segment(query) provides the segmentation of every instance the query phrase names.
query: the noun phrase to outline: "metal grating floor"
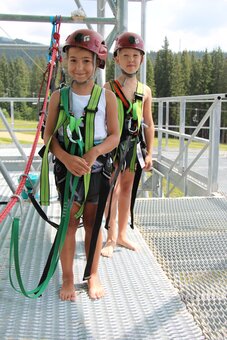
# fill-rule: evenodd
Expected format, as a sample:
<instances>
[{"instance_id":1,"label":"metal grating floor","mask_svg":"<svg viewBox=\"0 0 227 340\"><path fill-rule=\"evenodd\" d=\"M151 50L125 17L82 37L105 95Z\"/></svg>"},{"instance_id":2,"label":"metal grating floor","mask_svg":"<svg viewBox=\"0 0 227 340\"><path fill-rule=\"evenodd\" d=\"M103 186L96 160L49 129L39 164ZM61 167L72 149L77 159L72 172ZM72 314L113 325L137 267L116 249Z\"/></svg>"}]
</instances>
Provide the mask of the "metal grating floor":
<instances>
[{"instance_id":1,"label":"metal grating floor","mask_svg":"<svg viewBox=\"0 0 227 340\"><path fill-rule=\"evenodd\" d=\"M165 199L138 199L136 203L136 219L139 229L149 246L157 260L173 284L178 290L182 300L186 303L187 308L193 316L198 325L200 326L206 339L218 340L227 339L227 223L227 199L223 197L197 198Z\"/></svg>"},{"instance_id":2,"label":"metal grating floor","mask_svg":"<svg viewBox=\"0 0 227 340\"><path fill-rule=\"evenodd\" d=\"M89 299L86 290L86 285L82 282L82 278L85 265L85 258L83 246L83 228L79 229L77 237L78 246L75 257L77 299L76 303L59 301L58 295L61 279L61 269L59 265L47 289L41 298L34 300L28 299L15 292L10 285L8 274L8 263L11 226L11 218L7 217L0 227L0 340L31 340L35 339L44 340L86 340L128 339L177 340L200 340L205 339L200 328L182 300L178 291L167 277L137 228L133 231L129 230L130 236L140 247L140 251L137 253L118 247L112 259L100 258L100 276L106 291L106 295L102 300L94 301ZM21 253L21 262L23 278L27 288L32 289L38 281L53 239L55 231L41 220L29 203L25 203L24 207L20 241ZM59 212L59 205L53 196L53 203L48 209L47 213L50 218L58 220ZM4 181L0 180L0 196L2 200L10 195ZM19 207L15 207L11 215L19 214Z\"/></svg>"}]
</instances>

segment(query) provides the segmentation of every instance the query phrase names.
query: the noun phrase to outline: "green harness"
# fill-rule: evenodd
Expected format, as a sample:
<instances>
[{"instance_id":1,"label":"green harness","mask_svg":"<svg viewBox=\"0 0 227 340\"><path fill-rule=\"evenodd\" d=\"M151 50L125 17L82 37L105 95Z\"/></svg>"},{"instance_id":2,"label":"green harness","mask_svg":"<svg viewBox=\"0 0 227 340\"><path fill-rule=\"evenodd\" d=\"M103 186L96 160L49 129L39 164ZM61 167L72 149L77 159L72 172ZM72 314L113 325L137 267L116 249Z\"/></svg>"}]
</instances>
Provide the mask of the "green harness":
<instances>
[{"instance_id":1,"label":"green harness","mask_svg":"<svg viewBox=\"0 0 227 340\"><path fill-rule=\"evenodd\" d=\"M17 291L30 298L36 298L42 295L54 273L58 264L59 258L65 239L69 222L70 212L74 198L74 194L77 186L79 177L74 177L71 192L70 191L70 182L71 174L68 170L67 173L65 183L64 201L61 216L61 221L55 237L55 239L49 254L48 259L39 283L35 289L31 290L26 290L23 283L20 269L19 258L19 218L14 218L12 229L10 248L10 259L9 274L12 287ZM81 156L92 148L94 144L94 119L102 89L99 85L94 85L89 102L85 110L85 143L80 133L79 127L81 120L75 119L69 111L69 87L60 89L60 110L58 120L53 135L57 133L58 129L63 126L65 132L69 130L72 135L75 134L79 137L70 143L66 136L64 139L66 149L69 149L71 154ZM51 141L53 136L51 136L46 146L42 161L40 189L40 200L42 205L49 205L50 199L48 154ZM16 288L12 276L13 259L14 261L17 279L20 289ZM85 188L85 200L88 191L90 179L90 174L88 174L84 180ZM84 203L77 215L80 217L83 211Z\"/></svg>"},{"instance_id":2,"label":"green harness","mask_svg":"<svg viewBox=\"0 0 227 340\"><path fill-rule=\"evenodd\" d=\"M97 111L98 104L102 90L102 88L95 84L92 91L90 99L86 108L85 109L85 114L84 118L76 119L70 111L69 109L69 105L70 87L65 87L60 90L61 95L60 98L60 109L57 124L55 128L54 135L62 125L63 126L64 132L64 145L66 150L70 150L70 153L80 156L89 151L94 145L94 123L95 115ZM41 205L50 205L49 167L48 156L50 144L53 136L51 136L46 146L43 158L41 171L40 190L40 199ZM85 197L86 198L88 192L90 180L90 173L84 175ZM85 130L85 137L83 138L80 130L80 126L82 119L84 120ZM82 215L84 204L76 215L77 219ZM75 149L72 150L72 145L75 144Z\"/></svg>"},{"instance_id":3,"label":"green harness","mask_svg":"<svg viewBox=\"0 0 227 340\"><path fill-rule=\"evenodd\" d=\"M133 149L133 155L131 160L129 169L133 172L135 171L135 167L136 159L138 136L140 132L142 117L143 111L142 113L144 90L144 85L138 81L136 90L135 95L135 99L133 103L126 98L121 89L119 82L115 81L110 81L110 85L112 90L116 95L118 104L118 117L121 137L121 141L117 150L117 154L121 159L121 155L124 151L126 147L126 139L128 135L132 135L131 141L134 144Z\"/></svg>"}]
</instances>

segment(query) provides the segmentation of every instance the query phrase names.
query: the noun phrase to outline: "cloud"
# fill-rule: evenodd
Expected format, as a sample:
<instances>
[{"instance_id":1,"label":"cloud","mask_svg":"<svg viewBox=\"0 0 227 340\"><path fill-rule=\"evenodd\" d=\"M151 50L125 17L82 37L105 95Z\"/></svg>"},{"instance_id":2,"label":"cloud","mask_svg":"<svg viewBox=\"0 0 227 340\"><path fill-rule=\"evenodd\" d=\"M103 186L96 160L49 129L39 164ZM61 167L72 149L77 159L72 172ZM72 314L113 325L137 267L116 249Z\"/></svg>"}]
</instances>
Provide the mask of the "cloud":
<instances>
[{"instance_id":1,"label":"cloud","mask_svg":"<svg viewBox=\"0 0 227 340\"><path fill-rule=\"evenodd\" d=\"M227 51L227 22L226 18L227 8L227 0L154 0L152 1L147 1L147 9L146 18L147 24L146 33L146 46L148 51L152 50L156 51L162 48L165 36L168 40L170 49L177 51L184 49L191 50L205 50L206 48L210 51L219 46L223 51ZM62 3L62 0L48 1L41 0L37 1L23 0L9 0L0 2L0 13L13 14L17 13L24 14L51 16L58 15L69 16L77 7L73 0L69 0ZM9 22L0 22L0 26L13 38L21 38L25 40L49 44L52 24L44 23L27 23L17 22L13 24ZM141 2L128 1L128 29L141 34ZM81 2L88 17L96 17L96 1L85 0ZM63 42L70 32L80 27L86 27L81 25L61 24L61 42ZM106 25L106 36L113 27L113 26ZM105 16L112 16L110 11ZM0 29L0 35L5 36Z\"/></svg>"}]
</instances>

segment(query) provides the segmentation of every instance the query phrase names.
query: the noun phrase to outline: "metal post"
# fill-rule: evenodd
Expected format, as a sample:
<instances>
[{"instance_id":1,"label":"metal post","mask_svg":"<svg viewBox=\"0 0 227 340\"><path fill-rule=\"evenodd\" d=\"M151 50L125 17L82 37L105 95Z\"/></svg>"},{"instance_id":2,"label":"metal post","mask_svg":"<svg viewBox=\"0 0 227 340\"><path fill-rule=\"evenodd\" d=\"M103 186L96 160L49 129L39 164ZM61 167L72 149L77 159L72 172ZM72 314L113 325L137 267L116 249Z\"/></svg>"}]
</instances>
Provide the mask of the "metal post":
<instances>
[{"instance_id":1,"label":"metal post","mask_svg":"<svg viewBox=\"0 0 227 340\"><path fill-rule=\"evenodd\" d=\"M23 149L18 141L16 136L12 130L11 129L1 109L0 110L0 118L1 118L9 133L11 137L18 149L21 155L25 162L27 162L27 157Z\"/></svg>"},{"instance_id":2,"label":"metal post","mask_svg":"<svg viewBox=\"0 0 227 340\"><path fill-rule=\"evenodd\" d=\"M179 132L180 134L184 134L185 132L185 121L186 107L186 103L185 99L182 99L180 102L180 123ZM184 137L180 136L179 145L179 154L182 154L182 157L180 157L179 161L179 165L182 169L183 167L183 156L182 151L184 148Z\"/></svg>"},{"instance_id":3,"label":"metal post","mask_svg":"<svg viewBox=\"0 0 227 340\"><path fill-rule=\"evenodd\" d=\"M10 101L10 110L11 124L12 128L14 128L14 102L12 101Z\"/></svg>"},{"instance_id":4,"label":"metal post","mask_svg":"<svg viewBox=\"0 0 227 340\"><path fill-rule=\"evenodd\" d=\"M158 104L158 151L157 160L160 161L161 161L162 153L162 136L163 120L163 101L160 101Z\"/></svg>"},{"instance_id":5,"label":"metal post","mask_svg":"<svg viewBox=\"0 0 227 340\"><path fill-rule=\"evenodd\" d=\"M116 11L117 26L116 24L117 35L124 32L128 30L128 0L117 0L117 13ZM120 75L120 71L118 66L115 63L115 78L116 78Z\"/></svg>"},{"instance_id":6,"label":"metal post","mask_svg":"<svg viewBox=\"0 0 227 340\"><path fill-rule=\"evenodd\" d=\"M218 100L215 105L213 109L213 111L210 117L210 134L209 138L210 142L208 168L208 194L210 194L217 191L218 189L218 178L219 156L219 149L220 137L221 115L221 100Z\"/></svg>"},{"instance_id":7,"label":"metal post","mask_svg":"<svg viewBox=\"0 0 227 340\"><path fill-rule=\"evenodd\" d=\"M14 195L15 191L16 193L16 188L13 181L12 181L11 177L8 172L3 162L0 159L0 171L5 179L10 188Z\"/></svg>"},{"instance_id":8,"label":"metal post","mask_svg":"<svg viewBox=\"0 0 227 340\"><path fill-rule=\"evenodd\" d=\"M146 48L146 7L147 1L145 0L141 0L141 35L144 41L144 44ZM143 62L140 69L140 79L142 83L146 83L146 60L147 62L146 52L143 58Z\"/></svg>"},{"instance_id":9,"label":"metal post","mask_svg":"<svg viewBox=\"0 0 227 340\"><path fill-rule=\"evenodd\" d=\"M105 18L105 0L97 0L97 17ZM105 82L105 73L103 70L97 69L97 81L100 86L103 86ZM98 34L99 32L104 39L105 31L104 25L100 24L98 24L97 27Z\"/></svg>"},{"instance_id":10,"label":"metal post","mask_svg":"<svg viewBox=\"0 0 227 340\"><path fill-rule=\"evenodd\" d=\"M165 127L167 131L169 128L169 101L167 101L166 104L166 112ZM169 135L167 132L165 135L165 150L167 150L168 144Z\"/></svg>"}]
</instances>

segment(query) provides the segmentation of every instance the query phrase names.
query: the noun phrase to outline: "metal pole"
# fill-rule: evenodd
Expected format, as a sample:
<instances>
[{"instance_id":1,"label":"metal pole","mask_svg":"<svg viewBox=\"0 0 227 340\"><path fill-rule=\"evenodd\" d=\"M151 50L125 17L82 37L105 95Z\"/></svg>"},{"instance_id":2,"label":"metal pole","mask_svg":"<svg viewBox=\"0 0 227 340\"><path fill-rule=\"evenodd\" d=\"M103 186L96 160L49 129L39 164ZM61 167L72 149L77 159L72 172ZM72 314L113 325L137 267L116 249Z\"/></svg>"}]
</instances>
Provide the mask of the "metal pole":
<instances>
[{"instance_id":1,"label":"metal pole","mask_svg":"<svg viewBox=\"0 0 227 340\"><path fill-rule=\"evenodd\" d=\"M14 195L15 191L16 193L16 188L13 181L12 180L3 162L0 159L0 170L2 174L10 188Z\"/></svg>"},{"instance_id":2,"label":"metal pole","mask_svg":"<svg viewBox=\"0 0 227 340\"><path fill-rule=\"evenodd\" d=\"M218 189L218 178L219 156L219 147L220 137L221 115L221 100L222 99L218 100L214 108L210 118L210 134L209 138L210 142L208 168L208 194L210 194L217 191Z\"/></svg>"},{"instance_id":3,"label":"metal pole","mask_svg":"<svg viewBox=\"0 0 227 340\"><path fill-rule=\"evenodd\" d=\"M145 0L141 0L141 35L144 41L144 44L146 48L146 5L147 1ZM146 52L143 59L143 62L140 69L140 79L142 83L146 83L146 59L147 61Z\"/></svg>"},{"instance_id":4,"label":"metal pole","mask_svg":"<svg viewBox=\"0 0 227 340\"><path fill-rule=\"evenodd\" d=\"M12 130L11 129L1 109L0 110L0 116L9 133L11 137L18 149L21 155L25 162L27 162L27 157L24 151L23 150L23 149L18 141L16 136Z\"/></svg>"},{"instance_id":5,"label":"metal pole","mask_svg":"<svg viewBox=\"0 0 227 340\"><path fill-rule=\"evenodd\" d=\"M85 12L80 2L80 0L74 0L77 5L78 9L81 9ZM87 24L87 28L92 30L93 28L91 27L93 26L88 23Z\"/></svg>"},{"instance_id":6,"label":"metal pole","mask_svg":"<svg viewBox=\"0 0 227 340\"><path fill-rule=\"evenodd\" d=\"M102 18L105 17L105 0L97 0L97 16ZM105 82L105 72L102 70L98 69L97 72L97 81L100 86L103 86ZM97 32L100 33L103 38L104 38L105 33L105 29L104 25L100 24L98 24L97 27Z\"/></svg>"},{"instance_id":7,"label":"metal pole","mask_svg":"<svg viewBox=\"0 0 227 340\"><path fill-rule=\"evenodd\" d=\"M117 8L116 17L117 23L116 27L117 35L124 32L128 30L128 0L117 0ZM115 78L116 78L120 75L120 71L118 66L115 63Z\"/></svg>"},{"instance_id":8,"label":"metal pole","mask_svg":"<svg viewBox=\"0 0 227 340\"><path fill-rule=\"evenodd\" d=\"M98 23L102 24L106 24L115 25L116 23L116 19L114 18L105 18L89 17L85 17L79 16L71 17L61 16L61 22L64 23L68 23L72 24L76 23L83 24L81 23L88 24L98 24ZM50 23L50 16L37 16L31 15L11 14L0 14L0 21L9 21L30 22L41 22ZM53 21L54 19L56 17L53 17Z\"/></svg>"}]
</instances>

